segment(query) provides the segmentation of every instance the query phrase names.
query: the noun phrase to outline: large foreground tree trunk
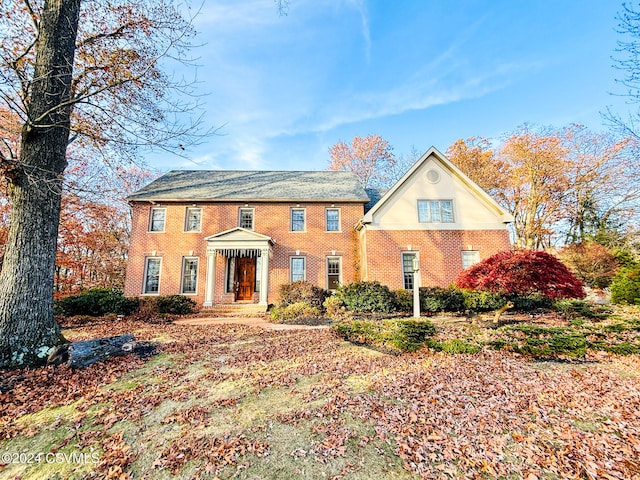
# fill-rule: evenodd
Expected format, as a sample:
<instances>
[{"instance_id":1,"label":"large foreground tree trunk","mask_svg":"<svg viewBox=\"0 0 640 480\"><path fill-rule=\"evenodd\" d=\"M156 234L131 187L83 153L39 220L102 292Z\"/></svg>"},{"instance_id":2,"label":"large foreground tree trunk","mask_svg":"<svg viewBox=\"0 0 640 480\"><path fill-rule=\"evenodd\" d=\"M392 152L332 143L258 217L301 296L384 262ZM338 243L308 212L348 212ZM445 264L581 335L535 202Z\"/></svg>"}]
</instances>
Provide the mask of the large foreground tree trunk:
<instances>
[{"instance_id":1,"label":"large foreground tree trunk","mask_svg":"<svg viewBox=\"0 0 640 480\"><path fill-rule=\"evenodd\" d=\"M19 163L4 166L4 176L10 181L9 192L12 204L11 222L0 279L0 369L43 364L51 350L64 340L53 317L53 285L63 172L66 166L66 148L68 143L71 107L70 97L72 72L81 0L46 0L43 8L36 48L36 66L27 103L27 121L23 127Z\"/></svg>"}]
</instances>

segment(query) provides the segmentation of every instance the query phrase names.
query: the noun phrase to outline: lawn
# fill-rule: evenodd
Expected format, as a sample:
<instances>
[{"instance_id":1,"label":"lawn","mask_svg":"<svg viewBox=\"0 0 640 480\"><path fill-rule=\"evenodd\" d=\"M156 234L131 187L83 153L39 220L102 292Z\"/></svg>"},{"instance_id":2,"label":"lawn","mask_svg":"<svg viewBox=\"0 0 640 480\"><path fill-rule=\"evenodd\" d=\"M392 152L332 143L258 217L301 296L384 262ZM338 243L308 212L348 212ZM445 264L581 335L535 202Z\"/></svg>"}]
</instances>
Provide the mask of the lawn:
<instances>
[{"instance_id":1,"label":"lawn","mask_svg":"<svg viewBox=\"0 0 640 480\"><path fill-rule=\"evenodd\" d=\"M97 320L95 324L64 330L70 340L134 333L138 339L157 343L156 355L148 358L121 357L78 371L55 367L6 373L0 378L0 477L21 479L114 478L362 479L447 478L563 479L570 478L640 478L640 354L622 356L612 352L589 350L581 359L536 359L510 351L485 348L476 354L453 355L424 348L414 353L395 356L350 344L328 330L272 331L241 325L200 326ZM444 343L446 332L482 337L482 327L445 324L435 338Z\"/></svg>"}]
</instances>

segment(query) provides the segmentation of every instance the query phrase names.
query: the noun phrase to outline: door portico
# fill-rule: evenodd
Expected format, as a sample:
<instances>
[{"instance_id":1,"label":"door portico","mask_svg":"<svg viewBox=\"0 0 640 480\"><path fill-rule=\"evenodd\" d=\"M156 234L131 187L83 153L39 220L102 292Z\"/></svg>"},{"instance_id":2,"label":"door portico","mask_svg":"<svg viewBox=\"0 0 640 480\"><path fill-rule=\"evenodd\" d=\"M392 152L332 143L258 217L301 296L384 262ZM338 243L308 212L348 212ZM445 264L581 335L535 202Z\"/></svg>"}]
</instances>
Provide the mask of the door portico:
<instances>
[{"instance_id":1,"label":"door portico","mask_svg":"<svg viewBox=\"0 0 640 480\"><path fill-rule=\"evenodd\" d=\"M231 280L235 295L234 300L252 300L256 287L256 283L259 283L259 304L267 306L269 260L272 253L273 240L269 237L243 228L238 227L205 238L207 245L207 260L205 297L204 306L213 306L216 288L227 288L227 286L216 285L216 256L222 256L235 261L227 262L227 266L233 263L233 269L227 272L227 279L231 274ZM258 271L259 278L255 277Z\"/></svg>"}]
</instances>

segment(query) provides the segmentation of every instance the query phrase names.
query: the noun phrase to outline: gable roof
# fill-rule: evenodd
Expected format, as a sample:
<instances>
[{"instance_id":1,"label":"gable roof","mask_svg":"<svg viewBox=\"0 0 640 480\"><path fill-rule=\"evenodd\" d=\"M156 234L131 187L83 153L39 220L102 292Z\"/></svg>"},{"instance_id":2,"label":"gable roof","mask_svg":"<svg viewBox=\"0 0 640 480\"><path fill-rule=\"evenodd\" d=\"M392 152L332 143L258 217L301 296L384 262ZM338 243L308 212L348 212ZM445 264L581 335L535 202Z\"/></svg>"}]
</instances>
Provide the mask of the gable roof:
<instances>
[{"instance_id":1,"label":"gable roof","mask_svg":"<svg viewBox=\"0 0 640 480\"><path fill-rule=\"evenodd\" d=\"M440 152L433 146L422 155L418 161L404 174L402 178L387 191L365 214L361 223L371 223L373 220L373 214L383 206L395 193L399 188L409 180L420 167L424 163L431 157L435 159L441 166L452 173L452 175L460 180L475 194L478 199L482 201L493 210L500 215L503 223L510 223L514 221L513 216L503 207L499 204L486 192L458 168Z\"/></svg>"},{"instance_id":2,"label":"gable roof","mask_svg":"<svg viewBox=\"0 0 640 480\"><path fill-rule=\"evenodd\" d=\"M206 201L210 200L225 201L331 201L367 203L369 198L361 185L357 176L350 172L334 171L227 171L223 170L207 171L171 171L126 198L130 201Z\"/></svg>"}]
</instances>

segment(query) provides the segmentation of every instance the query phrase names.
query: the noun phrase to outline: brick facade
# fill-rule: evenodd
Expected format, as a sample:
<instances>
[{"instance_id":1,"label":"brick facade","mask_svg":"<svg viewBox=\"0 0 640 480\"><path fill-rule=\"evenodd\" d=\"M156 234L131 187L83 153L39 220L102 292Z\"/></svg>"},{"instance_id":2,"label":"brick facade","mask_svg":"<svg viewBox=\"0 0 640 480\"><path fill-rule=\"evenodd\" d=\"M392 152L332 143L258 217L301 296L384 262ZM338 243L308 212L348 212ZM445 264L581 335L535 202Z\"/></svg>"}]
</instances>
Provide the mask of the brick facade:
<instances>
[{"instance_id":1,"label":"brick facade","mask_svg":"<svg viewBox=\"0 0 640 480\"><path fill-rule=\"evenodd\" d=\"M363 270L363 279L376 280L392 289L403 289L402 252L416 252L419 259L421 286L440 286L445 287L451 284L462 270L462 251L479 251L480 261L498 252L511 248L507 229L502 230L398 230L394 231L384 230L366 230L361 233L362 263L367 265Z\"/></svg>"},{"instance_id":2,"label":"brick facade","mask_svg":"<svg viewBox=\"0 0 640 480\"><path fill-rule=\"evenodd\" d=\"M198 257L197 293L191 296L200 304L204 303L206 285L207 245L206 237L238 227L239 208L254 208L254 231L272 238L275 243L272 247L272 256L269 262L269 285L268 299L271 304L276 300L278 285L289 282L290 274L290 257L295 256L306 257L306 280L327 288L327 256L341 257L341 274L343 284L357 279L355 256L356 248L356 237L353 227L363 215L363 204L343 203L228 203L224 202L200 203L166 203L132 202L133 217L131 241L125 286L125 295L136 296L143 294L145 259L149 257L162 258L159 285L159 295L177 294L181 292L182 264L184 257ZM219 255L216 259L216 271L214 303L231 303L234 299L234 293L225 293L226 258ZM200 232L185 232L185 218L187 207L202 208L202 226ZM164 232L149 232L149 225L152 208L166 208ZM292 232L290 226L290 208L305 209L305 232ZM326 232L325 213L326 208L337 208L340 212L340 232Z\"/></svg>"}]
</instances>

